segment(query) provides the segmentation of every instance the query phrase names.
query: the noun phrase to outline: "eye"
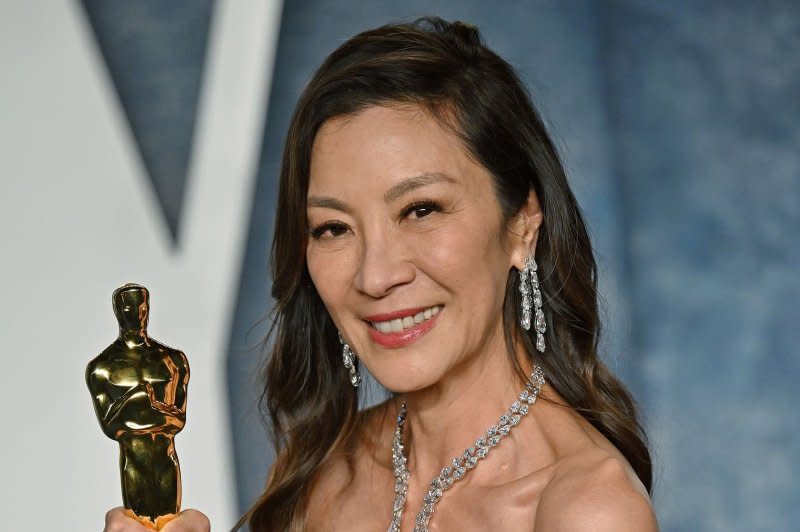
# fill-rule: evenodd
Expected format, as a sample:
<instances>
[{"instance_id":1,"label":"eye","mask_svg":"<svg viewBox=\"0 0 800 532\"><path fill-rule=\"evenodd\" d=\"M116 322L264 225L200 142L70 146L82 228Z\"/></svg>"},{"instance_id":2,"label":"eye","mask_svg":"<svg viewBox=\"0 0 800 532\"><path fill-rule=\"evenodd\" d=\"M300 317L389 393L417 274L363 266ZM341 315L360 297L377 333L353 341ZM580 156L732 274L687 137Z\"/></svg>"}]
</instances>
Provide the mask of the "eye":
<instances>
[{"instance_id":1,"label":"eye","mask_svg":"<svg viewBox=\"0 0 800 532\"><path fill-rule=\"evenodd\" d=\"M440 204L434 201L422 201L411 204L404 209L402 214L404 218L408 217L413 213L416 219L420 219L426 217L434 212L440 212L443 210Z\"/></svg>"},{"instance_id":2,"label":"eye","mask_svg":"<svg viewBox=\"0 0 800 532\"><path fill-rule=\"evenodd\" d=\"M310 230L311 237L315 239L329 239L338 237L346 233L348 229L347 225L339 222L328 222L320 225Z\"/></svg>"}]
</instances>

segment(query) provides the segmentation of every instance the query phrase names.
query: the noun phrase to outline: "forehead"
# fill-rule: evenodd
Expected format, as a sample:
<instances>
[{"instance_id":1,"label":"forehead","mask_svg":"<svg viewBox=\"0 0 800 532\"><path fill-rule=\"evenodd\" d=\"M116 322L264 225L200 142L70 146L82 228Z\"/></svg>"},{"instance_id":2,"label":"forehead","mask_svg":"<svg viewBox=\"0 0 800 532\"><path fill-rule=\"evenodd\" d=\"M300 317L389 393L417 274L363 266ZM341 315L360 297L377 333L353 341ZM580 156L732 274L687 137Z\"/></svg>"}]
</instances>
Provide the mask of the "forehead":
<instances>
[{"instance_id":1,"label":"forehead","mask_svg":"<svg viewBox=\"0 0 800 532\"><path fill-rule=\"evenodd\" d=\"M489 174L481 166L474 162L456 134L421 107L410 105L384 105L369 107L353 115L333 118L324 123L316 136L312 151L309 194L328 193L354 182L364 185L390 185L404 177L434 173L444 173L461 180L466 186L476 174Z\"/></svg>"}]
</instances>

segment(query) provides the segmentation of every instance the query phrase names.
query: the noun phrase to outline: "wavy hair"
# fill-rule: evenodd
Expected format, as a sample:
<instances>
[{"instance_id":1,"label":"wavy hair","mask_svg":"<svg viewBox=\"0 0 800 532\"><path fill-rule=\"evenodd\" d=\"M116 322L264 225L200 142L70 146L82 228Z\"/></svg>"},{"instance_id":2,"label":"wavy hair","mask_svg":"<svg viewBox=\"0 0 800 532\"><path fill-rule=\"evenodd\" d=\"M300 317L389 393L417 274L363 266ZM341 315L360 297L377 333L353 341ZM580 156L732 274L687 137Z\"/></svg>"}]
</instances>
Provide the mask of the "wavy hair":
<instances>
[{"instance_id":1,"label":"wavy hair","mask_svg":"<svg viewBox=\"0 0 800 532\"><path fill-rule=\"evenodd\" d=\"M531 190L536 192L543 213L536 253L547 321L548 351L537 359L555 390L621 451L649 492L653 465L631 395L598 357L599 324L595 258L578 204L570 189L557 152L527 92L512 67L483 44L475 26L426 17L409 24L392 24L362 33L345 42L326 59L300 97L290 125L283 154L271 264L275 305L270 337L273 342L265 370L266 387L261 401L272 427L276 458L264 493L244 517L253 531L270 530L298 531L304 529L308 489L332 452L342 449L357 428L358 398L342 363L336 329L308 274L305 252L308 235L306 206L312 146L321 124L335 117L354 114L369 106L394 103L419 105L457 134L472 157L490 171L503 216L509 221L523 206ZM506 342L517 370L524 376L512 348L514 338L522 338L527 355L533 360L535 335L518 327L518 271L510 270L503 309Z\"/></svg>"}]
</instances>

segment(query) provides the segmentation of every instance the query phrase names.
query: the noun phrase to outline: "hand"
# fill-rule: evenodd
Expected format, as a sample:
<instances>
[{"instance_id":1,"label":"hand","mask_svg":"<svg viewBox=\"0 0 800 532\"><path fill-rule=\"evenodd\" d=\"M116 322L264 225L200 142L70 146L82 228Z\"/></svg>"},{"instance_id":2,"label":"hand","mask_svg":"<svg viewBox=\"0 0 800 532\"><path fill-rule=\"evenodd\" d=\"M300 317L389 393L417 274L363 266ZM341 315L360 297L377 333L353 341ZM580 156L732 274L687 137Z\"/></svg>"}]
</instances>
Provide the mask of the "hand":
<instances>
[{"instance_id":1,"label":"hand","mask_svg":"<svg viewBox=\"0 0 800 532\"><path fill-rule=\"evenodd\" d=\"M163 528L160 532L210 532L210 523L208 518L198 510L188 509L183 511ZM146 527L134 519L126 515L122 507L117 507L106 513L105 520L105 525L104 532L152 532L152 529Z\"/></svg>"}]
</instances>

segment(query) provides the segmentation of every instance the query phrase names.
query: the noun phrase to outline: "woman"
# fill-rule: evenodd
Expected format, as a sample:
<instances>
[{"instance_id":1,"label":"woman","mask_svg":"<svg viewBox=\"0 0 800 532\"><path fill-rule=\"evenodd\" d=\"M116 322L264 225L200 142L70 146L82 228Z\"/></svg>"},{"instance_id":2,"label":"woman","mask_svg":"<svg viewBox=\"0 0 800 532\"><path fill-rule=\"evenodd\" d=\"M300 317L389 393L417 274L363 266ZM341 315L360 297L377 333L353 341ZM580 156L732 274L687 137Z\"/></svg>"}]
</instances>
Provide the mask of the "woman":
<instances>
[{"instance_id":1,"label":"woman","mask_svg":"<svg viewBox=\"0 0 800 532\"><path fill-rule=\"evenodd\" d=\"M657 531L650 500L651 461L630 394L599 360L596 267L586 229L554 147L513 68L481 44L476 28L425 18L411 25L390 25L360 34L341 46L324 63L302 95L290 127L283 160L272 261L275 301L274 347L266 371L265 401L274 426L277 454L265 492L245 518L253 530L486 530ZM388 401L359 413L357 387L364 367L393 394ZM208 524L199 512L188 512L171 523L174 530L199 530ZM110 513L110 526L129 526L118 511Z\"/></svg>"}]
</instances>

